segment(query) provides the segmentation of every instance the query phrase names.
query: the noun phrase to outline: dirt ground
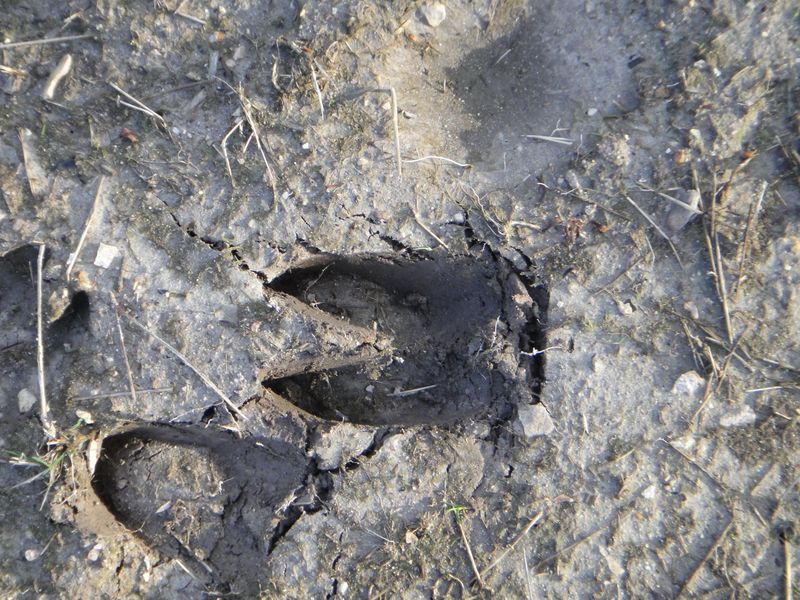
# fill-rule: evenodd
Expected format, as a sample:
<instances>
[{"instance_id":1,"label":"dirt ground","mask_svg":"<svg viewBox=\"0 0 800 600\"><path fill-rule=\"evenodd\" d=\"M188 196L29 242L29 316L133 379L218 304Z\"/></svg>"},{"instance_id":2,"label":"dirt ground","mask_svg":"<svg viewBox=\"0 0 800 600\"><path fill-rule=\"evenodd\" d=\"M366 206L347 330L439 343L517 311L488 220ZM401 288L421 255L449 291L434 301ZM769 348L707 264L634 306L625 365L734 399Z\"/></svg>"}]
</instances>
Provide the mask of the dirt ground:
<instances>
[{"instance_id":1,"label":"dirt ground","mask_svg":"<svg viewBox=\"0 0 800 600\"><path fill-rule=\"evenodd\" d=\"M800 465L800 11L795 1L628 0L268 1L6 0L0 30L0 585L3 598L251 598L790 598L797 565Z\"/></svg>"}]
</instances>

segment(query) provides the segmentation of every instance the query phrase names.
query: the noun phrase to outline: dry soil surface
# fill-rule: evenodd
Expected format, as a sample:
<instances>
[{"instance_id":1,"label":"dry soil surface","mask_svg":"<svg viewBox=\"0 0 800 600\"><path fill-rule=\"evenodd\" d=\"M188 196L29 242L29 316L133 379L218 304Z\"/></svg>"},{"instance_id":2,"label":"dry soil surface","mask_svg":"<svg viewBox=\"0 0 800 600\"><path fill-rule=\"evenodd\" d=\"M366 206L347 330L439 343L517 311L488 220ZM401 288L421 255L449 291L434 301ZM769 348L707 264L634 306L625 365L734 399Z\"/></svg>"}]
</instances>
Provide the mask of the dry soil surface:
<instances>
[{"instance_id":1,"label":"dry soil surface","mask_svg":"<svg viewBox=\"0 0 800 600\"><path fill-rule=\"evenodd\" d=\"M0 589L7 598L521 598L789 598L800 511L800 87L800 10L792 0L481 0L473 1L127 0L4 1L0 49Z\"/></svg>"}]
</instances>

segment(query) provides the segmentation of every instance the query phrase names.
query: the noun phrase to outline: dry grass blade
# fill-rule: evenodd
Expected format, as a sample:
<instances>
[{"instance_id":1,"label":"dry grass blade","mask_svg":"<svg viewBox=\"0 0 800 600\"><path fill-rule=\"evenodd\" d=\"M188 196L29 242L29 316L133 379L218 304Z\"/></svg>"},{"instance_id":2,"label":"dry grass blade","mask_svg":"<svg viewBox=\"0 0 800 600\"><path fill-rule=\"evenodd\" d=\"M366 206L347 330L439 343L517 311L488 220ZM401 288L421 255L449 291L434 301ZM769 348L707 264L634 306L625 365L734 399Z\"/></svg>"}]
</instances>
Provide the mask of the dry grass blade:
<instances>
[{"instance_id":1,"label":"dry grass blade","mask_svg":"<svg viewBox=\"0 0 800 600\"><path fill-rule=\"evenodd\" d=\"M83 34L79 35L76 35L25 41L4 43L0 44L0 50L10 49L36 45L59 43L91 38L95 37L94 34Z\"/></svg>"},{"instance_id":2,"label":"dry grass blade","mask_svg":"<svg viewBox=\"0 0 800 600\"><path fill-rule=\"evenodd\" d=\"M711 207L709 212L710 226L707 222L704 231L705 239L712 270L715 276L716 290L722 306L728 343L732 345L734 337L729 308L726 282L722 262L717 229L717 202L716 200L718 192L715 184L715 188L712 194Z\"/></svg>"},{"instance_id":3,"label":"dry grass blade","mask_svg":"<svg viewBox=\"0 0 800 600\"><path fill-rule=\"evenodd\" d=\"M739 249L740 254L737 278L734 293L737 300L740 295L741 287L744 277L745 266L751 252L752 238L758 219L758 215L761 209L766 192L769 184L764 180L759 196L751 204L743 239Z\"/></svg>"},{"instance_id":4,"label":"dry grass blade","mask_svg":"<svg viewBox=\"0 0 800 600\"><path fill-rule=\"evenodd\" d=\"M324 103L322 93L317 78L316 71L311 63L310 68L312 76L312 81L313 85L317 98L320 110L321 116L321 120L324 121L325 117Z\"/></svg>"},{"instance_id":5,"label":"dry grass blade","mask_svg":"<svg viewBox=\"0 0 800 600\"><path fill-rule=\"evenodd\" d=\"M428 155L415 159L405 159L401 162L411 164L426 161L442 161L449 164L460 167L465 168L470 168L473 166L468 163L461 163L451 159L442 156L434 155Z\"/></svg>"},{"instance_id":6,"label":"dry grass blade","mask_svg":"<svg viewBox=\"0 0 800 600\"><path fill-rule=\"evenodd\" d=\"M225 161L226 165L226 169L230 178L232 187L236 188L235 182L230 163L227 150L227 142L229 138L235 131L241 127L243 121L240 119L225 135L222 140L221 146L222 150L223 157Z\"/></svg>"},{"instance_id":7,"label":"dry grass blade","mask_svg":"<svg viewBox=\"0 0 800 600\"><path fill-rule=\"evenodd\" d=\"M540 141L544 141L564 145L571 145L575 142L573 139L555 136L551 136L530 134L524 134L523 137Z\"/></svg>"},{"instance_id":8,"label":"dry grass blade","mask_svg":"<svg viewBox=\"0 0 800 600\"><path fill-rule=\"evenodd\" d=\"M428 233L432 237L443 247L449 251L450 251L450 247L427 225L424 223L419 214L419 199L417 199L417 203L416 209L412 210L413 215L415 219L422 229Z\"/></svg>"},{"instance_id":9,"label":"dry grass blade","mask_svg":"<svg viewBox=\"0 0 800 600\"><path fill-rule=\"evenodd\" d=\"M637 186L642 190L656 194L664 199L686 211L696 215L700 215L704 213L697 208L672 196L649 187L637 182Z\"/></svg>"},{"instance_id":10,"label":"dry grass blade","mask_svg":"<svg viewBox=\"0 0 800 600\"><path fill-rule=\"evenodd\" d=\"M493 561L490 565L483 569L482 574L484 577L493 569L503 561L504 559L514 548L543 517L543 512L540 512L532 518L525 527L500 555L498 558Z\"/></svg>"},{"instance_id":11,"label":"dry grass blade","mask_svg":"<svg viewBox=\"0 0 800 600\"><path fill-rule=\"evenodd\" d=\"M97 189L95 193L94 200L77 245L68 262L65 275L66 281L69 282L70 276L76 262L80 254L88 232L93 221L100 196L102 192L105 180L104 176L102 174L99 179Z\"/></svg>"},{"instance_id":12,"label":"dry grass blade","mask_svg":"<svg viewBox=\"0 0 800 600\"><path fill-rule=\"evenodd\" d=\"M731 519L725 528L711 546L698 564L694 568L685 582L684 582L676 596L678 598L683 597L684 592L688 591L704 564L709 560L711 556L721 543L730 530L733 524L733 520Z\"/></svg>"},{"instance_id":13,"label":"dry grass blade","mask_svg":"<svg viewBox=\"0 0 800 600\"><path fill-rule=\"evenodd\" d=\"M276 178L268 160L262 142L260 128L253 115L252 110L252 104L249 99L245 96L243 88L240 86L238 90L234 88L227 82L219 77L214 77L236 94L246 121L251 131L257 147L264 163L268 179L268 183L273 194L274 201L277 203L278 199L276 184ZM229 162L227 162L227 152L224 152L228 168L230 168ZM242 123L240 122L234 129ZM229 175L232 176L229 170Z\"/></svg>"},{"instance_id":14,"label":"dry grass blade","mask_svg":"<svg viewBox=\"0 0 800 600\"><path fill-rule=\"evenodd\" d=\"M109 86L120 94L129 99L134 105L120 101L127 106L145 113L161 122L164 127L168 126L164 118L146 105L118 86L108 81Z\"/></svg>"},{"instance_id":15,"label":"dry grass blade","mask_svg":"<svg viewBox=\"0 0 800 600\"><path fill-rule=\"evenodd\" d=\"M472 550L460 519L456 514L456 523L460 533L461 538L464 544L470 564L475 576L475 580L479 587L483 588L483 581L479 570L476 564Z\"/></svg>"},{"instance_id":16,"label":"dry grass blade","mask_svg":"<svg viewBox=\"0 0 800 600\"><path fill-rule=\"evenodd\" d=\"M374 88L361 91L355 94L350 98L356 98L369 93L381 93L388 94L391 100L392 118L398 175L402 177L402 160L400 143L399 130L398 109L396 92L393 86L386 88Z\"/></svg>"},{"instance_id":17,"label":"dry grass blade","mask_svg":"<svg viewBox=\"0 0 800 600\"><path fill-rule=\"evenodd\" d=\"M623 197L641 214L668 243L680 266L683 267L683 264L677 251L669 236L655 223L655 221L628 196L624 195Z\"/></svg>"},{"instance_id":18,"label":"dry grass blade","mask_svg":"<svg viewBox=\"0 0 800 600\"><path fill-rule=\"evenodd\" d=\"M125 344L124 334L119 316L120 310L119 305L113 292L109 292L112 301L118 334L119 334L120 344L126 369L130 392L134 405L137 401L137 395L129 360Z\"/></svg>"},{"instance_id":19,"label":"dry grass blade","mask_svg":"<svg viewBox=\"0 0 800 600\"><path fill-rule=\"evenodd\" d=\"M37 312L37 366L40 400L40 416L45 434L50 439L56 438L56 428L50 416L46 393L44 351L43 319L42 298L42 274L46 248L45 244L41 244L38 251L36 280L37 282L36 294Z\"/></svg>"}]
</instances>

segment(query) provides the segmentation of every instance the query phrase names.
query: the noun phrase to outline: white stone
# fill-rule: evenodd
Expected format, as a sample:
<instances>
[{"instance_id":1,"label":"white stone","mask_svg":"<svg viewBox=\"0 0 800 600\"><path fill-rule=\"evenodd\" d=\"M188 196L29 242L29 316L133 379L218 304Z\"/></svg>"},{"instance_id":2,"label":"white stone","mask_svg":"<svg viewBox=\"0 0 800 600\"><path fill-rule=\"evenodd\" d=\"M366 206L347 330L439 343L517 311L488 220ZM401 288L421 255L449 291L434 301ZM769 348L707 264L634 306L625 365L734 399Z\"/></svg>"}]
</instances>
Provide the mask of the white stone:
<instances>
[{"instance_id":1,"label":"white stone","mask_svg":"<svg viewBox=\"0 0 800 600\"><path fill-rule=\"evenodd\" d=\"M643 490L642 495L645 499L652 500L656 497L658 490L657 484L652 484Z\"/></svg>"},{"instance_id":2,"label":"white stone","mask_svg":"<svg viewBox=\"0 0 800 600\"><path fill-rule=\"evenodd\" d=\"M24 553L25 559L30 562L37 560L40 556L40 552L35 549L27 549Z\"/></svg>"},{"instance_id":3,"label":"white stone","mask_svg":"<svg viewBox=\"0 0 800 600\"><path fill-rule=\"evenodd\" d=\"M434 2L423 5L420 9L423 17L429 26L434 28L437 27L443 23L446 17L446 7L440 2Z\"/></svg>"},{"instance_id":4,"label":"white stone","mask_svg":"<svg viewBox=\"0 0 800 600\"><path fill-rule=\"evenodd\" d=\"M528 405L526 404L519 407L518 412L518 422L525 437L531 439L541 436L549 435L555 429L555 425L543 404Z\"/></svg>"},{"instance_id":5,"label":"white stone","mask_svg":"<svg viewBox=\"0 0 800 600\"><path fill-rule=\"evenodd\" d=\"M23 413L27 412L33 408L37 401L37 397L26 388L24 388L18 392L18 401L19 411Z\"/></svg>"},{"instance_id":6,"label":"white stone","mask_svg":"<svg viewBox=\"0 0 800 600\"><path fill-rule=\"evenodd\" d=\"M701 394L705 388L706 382L704 378L694 371L689 371L680 375L674 384L670 393L675 396L695 398Z\"/></svg>"},{"instance_id":7,"label":"white stone","mask_svg":"<svg viewBox=\"0 0 800 600\"><path fill-rule=\"evenodd\" d=\"M739 427L751 425L756 421L757 416L753 409L748 405L744 405L740 410L734 413L730 413L725 415L720 418L720 425L723 427Z\"/></svg>"},{"instance_id":8,"label":"white stone","mask_svg":"<svg viewBox=\"0 0 800 600\"><path fill-rule=\"evenodd\" d=\"M93 424L94 422L92 414L88 411L79 409L75 411L77 417L87 424Z\"/></svg>"},{"instance_id":9,"label":"white stone","mask_svg":"<svg viewBox=\"0 0 800 600\"><path fill-rule=\"evenodd\" d=\"M116 257L117 258L120 254L119 249L114 246L111 246L104 243L100 243L97 252L93 265L106 269L110 267Z\"/></svg>"},{"instance_id":10,"label":"white stone","mask_svg":"<svg viewBox=\"0 0 800 600\"><path fill-rule=\"evenodd\" d=\"M96 543L87 555L87 559L91 562L95 562L100 559L100 554L103 548L103 543Z\"/></svg>"}]
</instances>

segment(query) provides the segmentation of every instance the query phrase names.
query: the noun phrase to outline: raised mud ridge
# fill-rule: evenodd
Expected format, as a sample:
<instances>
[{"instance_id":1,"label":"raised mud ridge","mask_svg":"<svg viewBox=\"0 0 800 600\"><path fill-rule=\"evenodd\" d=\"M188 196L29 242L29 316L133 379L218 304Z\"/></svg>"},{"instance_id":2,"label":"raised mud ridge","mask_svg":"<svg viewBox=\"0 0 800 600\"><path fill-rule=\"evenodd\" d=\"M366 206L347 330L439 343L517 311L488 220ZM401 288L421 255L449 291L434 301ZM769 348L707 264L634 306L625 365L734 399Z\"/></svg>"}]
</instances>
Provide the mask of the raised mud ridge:
<instances>
[{"instance_id":1,"label":"raised mud ridge","mask_svg":"<svg viewBox=\"0 0 800 600\"><path fill-rule=\"evenodd\" d=\"M524 383L528 389L536 387L534 366L520 354L532 348L539 330L538 307L506 261L484 250L479 256L445 257L417 261L374 257L322 257L313 264L292 270L272 282L271 287L360 328L373 330L381 343L376 358L266 381L267 387L298 407L321 418L377 425L443 424L489 412L508 401L511 389Z\"/></svg>"}]
</instances>

